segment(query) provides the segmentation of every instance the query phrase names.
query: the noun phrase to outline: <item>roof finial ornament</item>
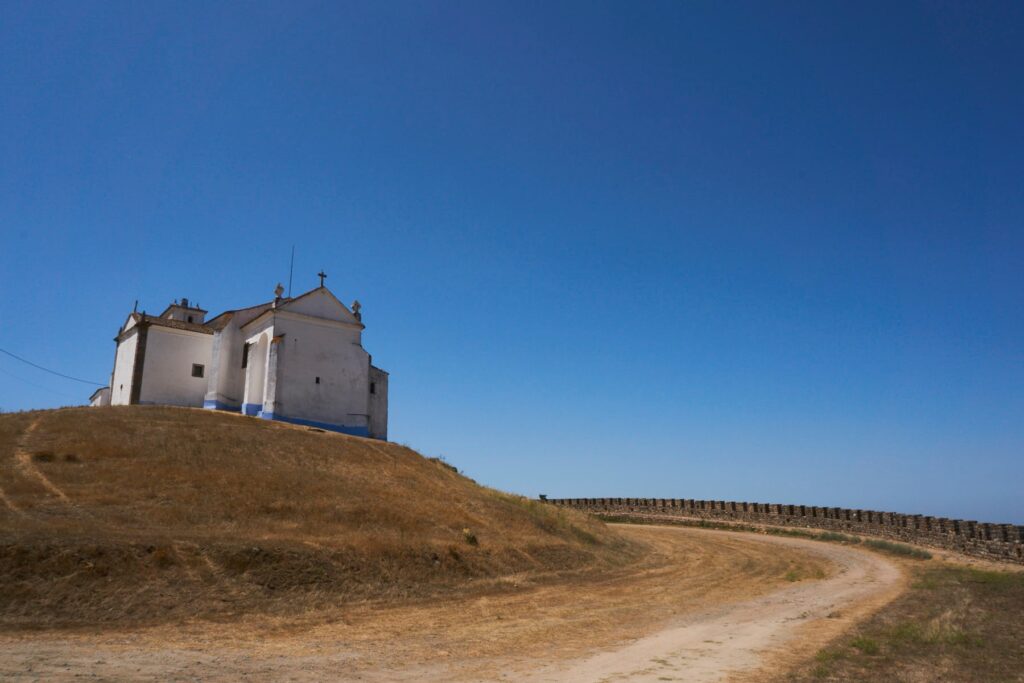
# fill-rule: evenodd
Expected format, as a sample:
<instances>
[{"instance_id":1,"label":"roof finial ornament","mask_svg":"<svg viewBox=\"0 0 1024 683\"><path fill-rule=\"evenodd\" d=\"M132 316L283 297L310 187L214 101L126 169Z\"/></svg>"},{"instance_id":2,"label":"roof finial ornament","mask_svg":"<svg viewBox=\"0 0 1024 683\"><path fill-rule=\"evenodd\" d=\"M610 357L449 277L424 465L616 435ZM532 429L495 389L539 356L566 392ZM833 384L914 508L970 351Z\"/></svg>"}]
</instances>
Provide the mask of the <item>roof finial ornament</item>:
<instances>
[{"instance_id":1,"label":"roof finial ornament","mask_svg":"<svg viewBox=\"0 0 1024 683\"><path fill-rule=\"evenodd\" d=\"M361 321L361 314L360 310L362 306L358 300L354 300L351 307L354 315L357 321Z\"/></svg>"},{"instance_id":2,"label":"roof finial ornament","mask_svg":"<svg viewBox=\"0 0 1024 683\"><path fill-rule=\"evenodd\" d=\"M281 283L278 283L274 290L275 298L278 299L282 298L283 292L284 294L284 289Z\"/></svg>"},{"instance_id":3,"label":"roof finial ornament","mask_svg":"<svg viewBox=\"0 0 1024 683\"><path fill-rule=\"evenodd\" d=\"M317 274L320 279L320 287L324 287L324 280L327 276L327 274L323 272L322 268L321 271Z\"/></svg>"}]
</instances>

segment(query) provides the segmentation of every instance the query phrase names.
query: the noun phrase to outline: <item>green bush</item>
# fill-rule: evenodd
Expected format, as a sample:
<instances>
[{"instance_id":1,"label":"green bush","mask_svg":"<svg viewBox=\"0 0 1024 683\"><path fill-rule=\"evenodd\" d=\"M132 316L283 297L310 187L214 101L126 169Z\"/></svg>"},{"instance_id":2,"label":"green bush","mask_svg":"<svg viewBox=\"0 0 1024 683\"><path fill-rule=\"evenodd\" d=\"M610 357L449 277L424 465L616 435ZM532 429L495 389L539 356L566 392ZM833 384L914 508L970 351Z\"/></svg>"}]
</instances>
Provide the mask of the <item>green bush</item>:
<instances>
[{"instance_id":1,"label":"green bush","mask_svg":"<svg viewBox=\"0 0 1024 683\"><path fill-rule=\"evenodd\" d=\"M909 545L891 542L892 541L871 539L864 541L864 545L873 549L895 555L916 559L928 560L932 558L932 554L926 551Z\"/></svg>"},{"instance_id":2,"label":"green bush","mask_svg":"<svg viewBox=\"0 0 1024 683\"><path fill-rule=\"evenodd\" d=\"M851 641L851 646L859 650L864 654L869 655L874 655L879 653L880 649L879 644L873 639L864 636L860 636Z\"/></svg>"}]
</instances>

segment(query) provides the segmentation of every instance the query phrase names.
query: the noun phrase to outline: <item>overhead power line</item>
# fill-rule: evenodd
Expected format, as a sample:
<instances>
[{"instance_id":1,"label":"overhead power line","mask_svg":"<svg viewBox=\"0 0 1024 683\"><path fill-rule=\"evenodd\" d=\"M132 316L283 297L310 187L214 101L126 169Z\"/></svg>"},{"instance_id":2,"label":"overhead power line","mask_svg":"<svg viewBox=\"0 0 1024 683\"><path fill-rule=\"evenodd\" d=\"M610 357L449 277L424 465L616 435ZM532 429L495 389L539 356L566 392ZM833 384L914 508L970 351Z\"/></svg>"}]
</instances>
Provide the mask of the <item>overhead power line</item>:
<instances>
[{"instance_id":1,"label":"overhead power line","mask_svg":"<svg viewBox=\"0 0 1024 683\"><path fill-rule=\"evenodd\" d=\"M10 377L23 383L64 398L72 398L81 402L81 396L76 397L71 395L36 383L4 370L0 368L0 374Z\"/></svg>"},{"instance_id":2,"label":"overhead power line","mask_svg":"<svg viewBox=\"0 0 1024 683\"><path fill-rule=\"evenodd\" d=\"M97 386L106 386L106 384L77 378L49 369L27 360L1 348L0 347L0 352L28 365L48 373L70 380L86 384Z\"/></svg>"}]
</instances>

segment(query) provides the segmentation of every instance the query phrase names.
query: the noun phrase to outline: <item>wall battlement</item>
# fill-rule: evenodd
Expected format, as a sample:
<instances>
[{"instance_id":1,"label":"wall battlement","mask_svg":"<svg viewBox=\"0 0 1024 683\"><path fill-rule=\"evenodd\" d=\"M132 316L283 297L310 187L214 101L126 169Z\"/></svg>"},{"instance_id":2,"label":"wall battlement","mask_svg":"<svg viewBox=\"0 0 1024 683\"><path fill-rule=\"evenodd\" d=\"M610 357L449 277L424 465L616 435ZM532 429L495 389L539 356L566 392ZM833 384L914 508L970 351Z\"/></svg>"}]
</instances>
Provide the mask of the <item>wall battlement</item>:
<instances>
[{"instance_id":1,"label":"wall battlement","mask_svg":"<svg viewBox=\"0 0 1024 683\"><path fill-rule=\"evenodd\" d=\"M981 558L1024 564L1024 526L998 524L867 510L812 506L683 499L617 498L572 498L568 499L544 499L550 504L567 507L602 516L633 517L643 521L668 523L687 520L702 520L771 526L809 528L874 536L954 551Z\"/></svg>"}]
</instances>

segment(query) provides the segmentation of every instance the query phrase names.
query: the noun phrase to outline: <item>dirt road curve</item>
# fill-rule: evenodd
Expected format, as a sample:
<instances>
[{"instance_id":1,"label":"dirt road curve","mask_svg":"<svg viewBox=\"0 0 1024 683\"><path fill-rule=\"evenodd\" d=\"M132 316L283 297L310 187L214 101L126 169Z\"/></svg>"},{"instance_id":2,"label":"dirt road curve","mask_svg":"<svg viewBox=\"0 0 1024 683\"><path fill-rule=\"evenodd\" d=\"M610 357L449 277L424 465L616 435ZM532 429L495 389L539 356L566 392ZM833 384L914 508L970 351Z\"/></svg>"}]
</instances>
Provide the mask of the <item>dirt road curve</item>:
<instances>
[{"instance_id":1,"label":"dirt road curve","mask_svg":"<svg viewBox=\"0 0 1024 683\"><path fill-rule=\"evenodd\" d=\"M511 581L503 588L421 604L326 606L323 612L288 620L247 617L224 623L194 622L129 631L41 631L0 633L0 681L146 680L151 681L474 681L585 682L758 680L814 652L853 623L896 596L904 583L899 568L883 557L850 547L799 539L673 527L623 526L619 530L650 548L642 560L620 569L536 583Z\"/></svg>"},{"instance_id":2,"label":"dirt road curve","mask_svg":"<svg viewBox=\"0 0 1024 683\"><path fill-rule=\"evenodd\" d=\"M797 657L794 641L809 636L810 629L819 624L814 642L821 641L823 633L843 630L819 626L822 620L834 619L869 610L894 594L902 579L901 572L893 563L878 555L846 547L799 539L771 537L765 541L805 549L825 556L837 566L837 572L828 579L798 584L746 601L687 616L675 625L625 646L564 665L550 666L520 679L526 681L622 681L637 682L676 680L698 683L724 680L740 672L752 672L771 664L772 659Z\"/></svg>"}]
</instances>

